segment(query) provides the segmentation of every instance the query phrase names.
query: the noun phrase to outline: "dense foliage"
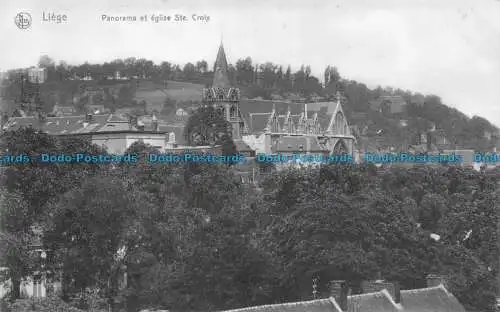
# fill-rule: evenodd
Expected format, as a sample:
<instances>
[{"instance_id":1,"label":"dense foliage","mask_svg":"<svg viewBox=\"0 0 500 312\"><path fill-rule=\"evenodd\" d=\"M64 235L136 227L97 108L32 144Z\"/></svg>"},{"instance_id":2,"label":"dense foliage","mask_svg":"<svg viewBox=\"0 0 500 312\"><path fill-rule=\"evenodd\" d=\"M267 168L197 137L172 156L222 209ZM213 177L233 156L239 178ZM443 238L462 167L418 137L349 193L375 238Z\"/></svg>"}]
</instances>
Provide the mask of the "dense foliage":
<instances>
[{"instance_id":1,"label":"dense foliage","mask_svg":"<svg viewBox=\"0 0 500 312\"><path fill-rule=\"evenodd\" d=\"M63 272L63 297L67 300L87 289L99 289L99 296L116 308L168 308L174 310L222 309L311 298L311 278L320 278L320 292L327 294L326 282L335 279L346 279L355 286L361 281L378 277L400 282L403 288L425 287L425 275L435 272L449 274L449 288L463 303L484 309L493 303L496 290L495 277L498 272L497 215L497 190L496 177L452 167L419 167L408 169L390 168L383 172L369 166L325 166L315 169L289 169L273 174L257 188L240 183L232 168L213 164L153 165L141 162L135 165L122 164L116 167L88 165L49 165L36 163L4 167L5 180L2 186L0 264L9 268L9 277L17 283L37 266L29 261L27 246L33 238L32 226L36 225L44 230L43 244L49 252L49 267ZM29 129L3 135L2 152L35 154L50 149L64 151L96 148L83 141L55 141L43 134ZM136 142L128 152L139 154L152 148ZM430 240L431 233L441 236L439 241ZM127 285L123 286L123 272L127 272ZM11 293L16 299L20 293Z\"/></svg>"}]
</instances>

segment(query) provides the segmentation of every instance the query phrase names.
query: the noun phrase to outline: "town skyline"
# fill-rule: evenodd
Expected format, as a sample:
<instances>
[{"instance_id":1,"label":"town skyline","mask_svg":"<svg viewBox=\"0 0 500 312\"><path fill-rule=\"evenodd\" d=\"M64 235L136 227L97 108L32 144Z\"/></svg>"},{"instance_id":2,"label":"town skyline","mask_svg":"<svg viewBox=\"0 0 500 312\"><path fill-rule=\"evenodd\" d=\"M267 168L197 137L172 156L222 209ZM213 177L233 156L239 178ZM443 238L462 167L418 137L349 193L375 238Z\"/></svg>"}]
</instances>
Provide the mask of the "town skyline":
<instances>
[{"instance_id":1,"label":"town skyline","mask_svg":"<svg viewBox=\"0 0 500 312\"><path fill-rule=\"evenodd\" d=\"M136 57L149 59L158 64L165 61L177 64L193 63L203 59L212 65L222 36L228 59L234 65L239 58L251 57L254 64L270 62L297 70L302 65L310 65L314 75L323 81L323 72L327 65L336 66L343 78L355 80L372 88L379 85L441 96L445 104L456 108L470 116L479 115L500 126L500 90L495 86L500 79L500 42L497 38L500 33L500 22L494 19L500 12L500 2L496 1L413 1L382 1L375 4L364 1L312 1L308 6L293 1L282 7L283 1L243 1L236 6L227 1L215 1L209 6L199 1L168 1L150 0L140 4L124 1L118 6L116 1L108 1L99 5L93 0L82 3L71 3L60 1L47 1L42 4L27 0L16 3L8 2L0 4L2 19L1 38L11 38L11 44L0 50L0 67L2 71L36 65L41 55L47 55L57 61L65 61L71 65L108 62L118 58ZM17 29L13 19L19 11L28 12L33 16L32 26L26 30ZM115 16L148 16L149 22L110 22L102 19L102 15ZM181 13L187 17L187 22L150 22L152 14L172 15ZM67 22L46 22L41 19L52 14L67 15ZM209 21L192 21L192 14L211 17ZM35 48L26 48L26 41Z\"/></svg>"}]
</instances>

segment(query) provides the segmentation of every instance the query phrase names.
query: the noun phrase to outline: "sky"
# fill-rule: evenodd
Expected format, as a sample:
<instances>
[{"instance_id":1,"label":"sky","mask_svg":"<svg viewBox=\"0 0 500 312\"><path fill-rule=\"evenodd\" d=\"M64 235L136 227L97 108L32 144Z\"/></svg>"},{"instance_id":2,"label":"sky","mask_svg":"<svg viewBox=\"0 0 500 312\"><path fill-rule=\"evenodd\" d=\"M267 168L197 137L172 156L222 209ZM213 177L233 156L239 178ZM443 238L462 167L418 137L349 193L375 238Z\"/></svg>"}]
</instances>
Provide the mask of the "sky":
<instances>
[{"instance_id":1,"label":"sky","mask_svg":"<svg viewBox=\"0 0 500 312\"><path fill-rule=\"evenodd\" d=\"M164 61L181 64L205 59L212 65L222 36L228 61L233 64L240 58L251 56L255 64L268 61L297 69L303 64L311 66L313 74L323 80L323 72L327 65L337 66L342 77L364 83L370 87L380 85L440 96L445 104L458 109L470 116L477 115L486 118L500 127L500 0L226 0L137 0L133 1L91 0L80 1L66 0L0 0L0 71L36 65L41 55L48 55L57 61L63 60L71 64L100 63L118 58L134 57L151 59L156 63ZM20 12L28 12L32 17L32 25L27 29L19 29L15 23L15 16ZM188 18L183 22L151 22L152 16L181 14ZM137 16L137 22L104 21L103 16ZM59 23L42 21L52 14L65 14L68 21ZM210 17L208 21L193 21L193 14ZM147 15L148 21L139 21L142 15Z\"/></svg>"}]
</instances>

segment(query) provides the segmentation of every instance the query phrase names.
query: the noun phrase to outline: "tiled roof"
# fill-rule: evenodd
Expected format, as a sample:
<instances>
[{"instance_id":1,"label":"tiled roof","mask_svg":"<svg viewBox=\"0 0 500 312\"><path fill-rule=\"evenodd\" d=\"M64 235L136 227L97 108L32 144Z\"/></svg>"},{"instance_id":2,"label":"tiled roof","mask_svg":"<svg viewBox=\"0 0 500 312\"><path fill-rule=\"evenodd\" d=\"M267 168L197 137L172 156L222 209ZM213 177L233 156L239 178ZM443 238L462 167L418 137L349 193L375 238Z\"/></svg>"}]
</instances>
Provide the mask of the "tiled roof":
<instances>
[{"instance_id":1,"label":"tiled roof","mask_svg":"<svg viewBox=\"0 0 500 312\"><path fill-rule=\"evenodd\" d=\"M329 102L321 102L307 103L308 112L309 111L319 112L322 110L320 109L324 107L327 109L327 113L331 115L332 114L334 113L337 103L332 101L327 101Z\"/></svg>"},{"instance_id":2,"label":"tiled roof","mask_svg":"<svg viewBox=\"0 0 500 312\"><path fill-rule=\"evenodd\" d=\"M292 303L276 304L251 307L225 311L228 312L342 312L339 306L333 298L326 299L322 299Z\"/></svg>"},{"instance_id":3,"label":"tiled roof","mask_svg":"<svg viewBox=\"0 0 500 312\"><path fill-rule=\"evenodd\" d=\"M348 296L348 312L398 312L403 311L401 305L395 303L391 296L385 289L379 292L358 295Z\"/></svg>"},{"instance_id":4,"label":"tiled roof","mask_svg":"<svg viewBox=\"0 0 500 312\"><path fill-rule=\"evenodd\" d=\"M240 110L244 118L247 117L252 113L270 113L274 106L278 114L286 114L289 108L292 114L299 114L303 112L305 107L303 103L291 103L283 101L260 100L252 99L242 99L239 103Z\"/></svg>"},{"instance_id":5,"label":"tiled roof","mask_svg":"<svg viewBox=\"0 0 500 312\"><path fill-rule=\"evenodd\" d=\"M254 150L251 147L242 140L234 140L234 143L238 152L251 152Z\"/></svg>"},{"instance_id":6,"label":"tiled roof","mask_svg":"<svg viewBox=\"0 0 500 312\"><path fill-rule=\"evenodd\" d=\"M137 131L136 127L130 127L128 120L108 114L103 115L93 115L89 122L86 121L86 116L73 116L49 117L43 122L34 117L16 117L12 118L5 124L3 129L6 130L14 131L22 127L32 127L43 131L51 135L85 134L89 133L131 131Z\"/></svg>"},{"instance_id":7,"label":"tiled roof","mask_svg":"<svg viewBox=\"0 0 500 312\"><path fill-rule=\"evenodd\" d=\"M411 290L401 290L401 301L405 312L432 312L436 311L443 312L465 312L465 309L456 298L441 285L435 287Z\"/></svg>"},{"instance_id":8,"label":"tiled roof","mask_svg":"<svg viewBox=\"0 0 500 312\"><path fill-rule=\"evenodd\" d=\"M264 114L251 114L248 118L248 124L251 132L254 133L259 133L264 132L265 129L267 125L269 119L271 115L271 113L266 113Z\"/></svg>"}]
</instances>

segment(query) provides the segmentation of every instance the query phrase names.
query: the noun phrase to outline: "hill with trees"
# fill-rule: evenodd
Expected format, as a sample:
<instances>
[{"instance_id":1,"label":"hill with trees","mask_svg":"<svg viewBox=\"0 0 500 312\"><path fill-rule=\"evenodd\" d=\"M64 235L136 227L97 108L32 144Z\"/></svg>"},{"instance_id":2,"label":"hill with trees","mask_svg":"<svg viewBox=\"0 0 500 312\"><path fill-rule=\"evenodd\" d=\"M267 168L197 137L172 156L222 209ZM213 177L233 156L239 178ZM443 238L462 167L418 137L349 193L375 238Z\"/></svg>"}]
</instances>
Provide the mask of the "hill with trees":
<instances>
[{"instance_id":1,"label":"hill with trees","mask_svg":"<svg viewBox=\"0 0 500 312\"><path fill-rule=\"evenodd\" d=\"M481 117L475 116L470 118L459 111L444 104L437 95L424 95L405 90L378 87L372 90L360 82L343 79L336 66L326 66L322 83L319 78L312 75L310 66L304 65L296 70L269 62L255 65L250 57L246 57L229 66L229 79L241 89L244 97L268 99L316 101L321 100L333 100L338 90L344 95L344 110L350 123L363 131L357 131L369 140L376 141L380 148L398 147L407 143L417 143L414 138L433 127L442 131L452 147L467 148L478 150L491 150L498 140L498 127ZM45 111L50 112L55 104L62 105L75 105L81 112L90 101L94 104L101 104L112 111L122 108L135 109L137 113L170 112L173 107L187 107L195 105L201 100L201 88L212 83L213 74L204 60L183 65L164 62L157 64L149 60L132 58L119 59L101 64L84 64L73 67L62 61L57 64L47 55L40 59L39 66L47 69L47 81L41 86L41 99ZM10 71L2 87L3 111L10 111L19 106L21 90L19 75L14 71ZM391 114L372 107L369 102L384 95L401 96L408 104L401 113ZM400 120L405 120L408 126L403 131ZM120 80L114 76L116 72L120 73ZM90 89L98 92L86 92Z\"/></svg>"}]
</instances>

